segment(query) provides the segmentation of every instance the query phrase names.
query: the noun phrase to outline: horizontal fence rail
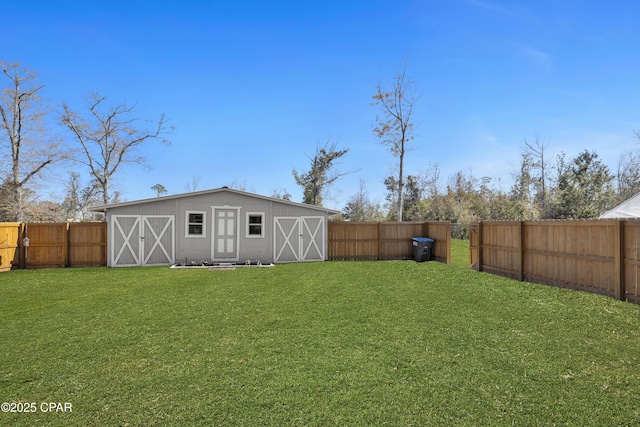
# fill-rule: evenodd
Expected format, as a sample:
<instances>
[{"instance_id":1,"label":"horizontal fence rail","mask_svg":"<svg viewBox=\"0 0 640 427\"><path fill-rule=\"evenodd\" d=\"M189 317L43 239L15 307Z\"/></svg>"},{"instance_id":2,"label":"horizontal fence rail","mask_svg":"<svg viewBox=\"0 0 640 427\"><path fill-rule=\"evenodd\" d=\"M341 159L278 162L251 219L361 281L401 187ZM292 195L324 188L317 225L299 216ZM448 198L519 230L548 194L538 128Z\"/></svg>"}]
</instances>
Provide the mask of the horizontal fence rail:
<instances>
[{"instance_id":1,"label":"horizontal fence rail","mask_svg":"<svg viewBox=\"0 0 640 427\"><path fill-rule=\"evenodd\" d=\"M470 268L516 279L601 294L640 304L640 220L630 219L609 219L604 220L546 221L495 221L473 223L470 228Z\"/></svg>"},{"instance_id":2,"label":"horizontal fence rail","mask_svg":"<svg viewBox=\"0 0 640 427\"><path fill-rule=\"evenodd\" d=\"M107 266L107 222L91 222L84 223L0 223L0 271L25 268L48 268L94 266ZM28 247L24 242L28 238Z\"/></svg>"},{"instance_id":3,"label":"horizontal fence rail","mask_svg":"<svg viewBox=\"0 0 640 427\"><path fill-rule=\"evenodd\" d=\"M433 239L432 259L449 264L451 260L450 239L451 227L450 222L353 222L331 221L328 225L328 260L404 260L413 258L413 252L412 237L428 237Z\"/></svg>"}]
</instances>

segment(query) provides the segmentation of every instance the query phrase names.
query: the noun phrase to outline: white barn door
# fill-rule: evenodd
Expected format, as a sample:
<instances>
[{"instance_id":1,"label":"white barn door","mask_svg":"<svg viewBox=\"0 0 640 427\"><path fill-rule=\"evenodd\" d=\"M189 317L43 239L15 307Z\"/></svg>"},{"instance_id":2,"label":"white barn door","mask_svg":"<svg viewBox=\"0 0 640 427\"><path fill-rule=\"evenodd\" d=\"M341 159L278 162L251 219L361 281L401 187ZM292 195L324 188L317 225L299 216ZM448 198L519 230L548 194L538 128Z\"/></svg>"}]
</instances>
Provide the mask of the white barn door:
<instances>
[{"instance_id":1,"label":"white barn door","mask_svg":"<svg viewBox=\"0 0 640 427\"><path fill-rule=\"evenodd\" d=\"M175 231L173 215L112 215L111 220L110 247L110 267L165 265L174 263Z\"/></svg>"},{"instance_id":2,"label":"white barn door","mask_svg":"<svg viewBox=\"0 0 640 427\"><path fill-rule=\"evenodd\" d=\"M137 266L141 266L141 230L140 223L141 217L138 215L114 215L111 217L110 232L110 261L109 265L112 267Z\"/></svg>"},{"instance_id":3,"label":"white barn door","mask_svg":"<svg viewBox=\"0 0 640 427\"><path fill-rule=\"evenodd\" d=\"M301 255L302 261L325 261L325 217L302 217L300 225L301 229L301 236L302 240L301 247L302 253Z\"/></svg>"},{"instance_id":4,"label":"white barn door","mask_svg":"<svg viewBox=\"0 0 640 427\"><path fill-rule=\"evenodd\" d=\"M274 262L299 262L300 245L299 222L299 218L281 217L274 217Z\"/></svg>"},{"instance_id":5,"label":"white barn door","mask_svg":"<svg viewBox=\"0 0 640 427\"><path fill-rule=\"evenodd\" d=\"M175 260L174 253L175 231L173 215L150 215L148 216L142 216L142 265L160 265L173 264Z\"/></svg>"},{"instance_id":6,"label":"white barn door","mask_svg":"<svg viewBox=\"0 0 640 427\"><path fill-rule=\"evenodd\" d=\"M274 220L274 261L281 263L290 262L325 261L325 217L276 217Z\"/></svg>"}]
</instances>

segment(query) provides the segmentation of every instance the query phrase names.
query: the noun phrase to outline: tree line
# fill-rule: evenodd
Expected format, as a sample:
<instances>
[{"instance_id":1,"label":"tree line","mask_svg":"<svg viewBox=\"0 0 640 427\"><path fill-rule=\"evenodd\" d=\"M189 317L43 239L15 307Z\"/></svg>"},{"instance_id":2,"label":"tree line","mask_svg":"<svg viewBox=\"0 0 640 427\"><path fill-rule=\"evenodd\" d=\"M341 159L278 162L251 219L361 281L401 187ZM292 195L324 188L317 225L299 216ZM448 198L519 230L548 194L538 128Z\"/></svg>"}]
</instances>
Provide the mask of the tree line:
<instances>
[{"instance_id":1,"label":"tree line","mask_svg":"<svg viewBox=\"0 0 640 427\"><path fill-rule=\"evenodd\" d=\"M405 174L404 160L411 147L415 130L414 107L419 98L414 87L415 81L407 75L406 62L389 86L377 85L372 104L379 108L380 114L376 117L373 132L397 161L396 174L383 179L387 192L385 201L381 203L372 200L367 193L366 184L361 181L359 191L349 198L338 219L353 221L449 221L453 223L454 237L466 238L469 222L480 220L584 219L597 217L640 191L640 150L622 153L618 164L611 168L603 163L596 151L585 150L569 160L563 152L554 156L550 155L550 143L536 134L532 140L524 139L521 145L522 151L519 165L513 175L513 185L508 189L503 189L501 179L492 177L476 177L461 170L451 176L443 184L437 163L432 163L427 171L416 174ZM319 176L343 176L333 170L336 160L347 153L348 149L338 150L332 145L331 159L334 163L325 163ZM318 149L309 168L310 174L316 169ZM323 197L309 199L305 197L304 202L314 204ZM635 132L635 137L640 141L640 132Z\"/></svg>"},{"instance_id":2,"label":"tree line","mask_svg":"<svg viewBox=\"0 0 640 427\"><path fill-rule=\"evenodd\" d=\"M624 154L614 169L606 165L595 151L585 150L569 160L564 152L552 157L548 155L550 145L537 138L531 144L525 140L518 169L514 173L512 186L505 190L500 179L489 177L474 177L470 172L458 171L442 183L438 166L434 164L421 174L407 175L403 195L403 219L407 221L452 221L454 237L461 238L467 237L469 223L480 220L584 219L595 218L631 197L640 191L640 152L636 151ZM387 186L387 197L384 203L372 202L362 182L360 192L349 199L342 211L342 220L363 221L396 220L396 200L397 182L390 176L385 182Z\"/></svg>"},{"instance_id":3,"label":"tree line","mask_svg":"<svg viewBox=\"0 0 640 427\"><path fill-rule=\"evenodd\" d=\"M485 176L476 178L471 172L457 171L443 182L438 164L431 164L427 170L419 174L408 175L403 190L403 221L452 221L452 233L454 238L467 238L469 223L480 220L531 220L554 219L582 219L595 218L636 194L640 191L640 150L622 154L614 169L603 163L596 151L585 150L569 160L563 152L549 157L550 144L536 137L533 142L524 141L520 161L510 188L504 190L501 179ZM365 184L361 182L359 192L349 198L338 219L352 221L396 221L397 192L398 186L394 177L388 177L385 181L387 189L386 200L382 203L374 201L368 195Z\"/></svg>"},{"instance_id":4,"label":"tree line","mask_svg":"<svg viewBox=\"0 0 640 427\"><path fill-rule=\"evenodd\" d=\"M433 162L426 171L410 173L405 172L405 156L410 152L415 130L414 107L420 98L415 91L415 80L408 75L406 62L389 85L377 84L371 103L379 112L372 127L373 133L397 161L394 174L383 179L387 191L385 201L371 200L362 181L357 193L349 197L338 219L353 221L452 221L456 237L465 237L469 222L480 220L576 219L595 217L640 191L640 151L624 152L615 168L604 164L596 152L585 150L569 160L564 153L552 156L550 143L537 135L531 140L523 139L521 157L510 188L504 189L498 177L474 177L470 172L458 171L443 182L437 163ZM18 63L0 62L0 190L0 221L34 222L41 221L71 221L92 219L88 206L118 202L120 196L111 183L123 164L145 164L137 148L152 141L168 143L167 137L172 130L163 114L153 122L137 116L135 104L110 103L108 98L93 91L85 96L83 106L73 106L65 101L56 109L43 100L36 73ZM327 200L330 189L340 178L355 171L339 171L340 162L350 151L329 138L325 143L317 143L306 168L292 170L293 177L304 193L301 202L321 206ZM70 170L65 186L66 194L57 201L44 200L40 189L45 188L51 171L64 165ZM271 196L291 200L291 195L285 190L276 189ZM201 179L195 174L186 191L195 191ZM161 183L151 187L158 197L168 192ZM232 188L244 189L244 184L230 184ZM640 141L640 131L634 136Z\"/></svg>"}]
</instances>

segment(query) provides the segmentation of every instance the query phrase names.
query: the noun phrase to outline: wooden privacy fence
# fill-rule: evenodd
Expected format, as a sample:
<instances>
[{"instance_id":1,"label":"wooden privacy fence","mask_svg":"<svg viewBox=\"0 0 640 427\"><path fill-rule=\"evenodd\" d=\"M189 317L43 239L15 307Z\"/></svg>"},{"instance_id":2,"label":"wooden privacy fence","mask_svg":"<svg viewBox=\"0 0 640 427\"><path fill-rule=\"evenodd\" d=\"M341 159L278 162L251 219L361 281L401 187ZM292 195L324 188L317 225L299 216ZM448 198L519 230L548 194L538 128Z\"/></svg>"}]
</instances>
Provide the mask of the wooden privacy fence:
<instances>
[{"instance_id":1,"label":"wooden privacy fence","mask_svg":"<svg viewBox=\"0 0 640 427\"><path fill-rule=\"evenodd\" d=\"M0 223L0 271L23 268L44 268L94 266L107 266L107 222L94 223ZM433 239L432 258L441 262L450 263L451 259L450 240L451 224L446 222L328 222L328 260L382 260L413 259L412 237L429 237ZM25 247L22 240L29 237L29 246Z\"/></svg>"},{"instance_id":2,"label":"wooden privacy fence","mask_svg":"<svg viewBox=\"0 0 640 427\"><path fill-rule=\"evenodd\" d=\"M428 237L434 239L432 250L432 259L449 264L451 260L450 240L451 226L450 222L328 222L328 260L396 260L413 259L412 237Z\"/></svg>"},{"instance_id":3,"label":"wooden privacy fence","mask_svg":"<svg viewBox=\"0 0 640 427\"><path fill-rule=\"evenodd\" d=\"M107 222L92 222L90 223L0 223L0 271L23 268L81 267L82 266L106 266L107 260ZM28 246L23 245L25 236L30 240Z\"/></svg>"},{"instance_id":4,"label":"wooden privacy fence","mask_svg":"<svg viewBox=\"0 0 640 427\"><path fill-rule=\"evenodd\" d=\"M521 280L563 287L606 295L622 300L640 303L640 220L626 219L604 220L546 221L502 221L473 223L470 228L470 258L471 268Z\"/></svg>"}]
</instances>

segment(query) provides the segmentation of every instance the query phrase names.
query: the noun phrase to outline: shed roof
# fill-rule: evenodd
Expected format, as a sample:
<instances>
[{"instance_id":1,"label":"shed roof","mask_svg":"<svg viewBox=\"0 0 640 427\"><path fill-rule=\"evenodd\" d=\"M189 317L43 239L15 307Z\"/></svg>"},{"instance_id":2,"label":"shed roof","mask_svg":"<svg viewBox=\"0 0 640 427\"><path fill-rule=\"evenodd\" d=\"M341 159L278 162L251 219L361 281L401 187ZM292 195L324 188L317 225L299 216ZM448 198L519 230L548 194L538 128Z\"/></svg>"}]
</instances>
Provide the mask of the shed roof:
<instances>
[{"instance_id":1,"label":"shed roof","mask_svg":"<svg viewBox=\"0 0 640 427\"><path fill-rule=\"evenodd\" d=\"M165 196L110 204L90 207L89 210L95 212L105 212L109 209L127 206L131 206L153 202L190 197L194 196L221 193L225 192L237 194L264 200L274 202L320 211L330 215L334 215L339 213L339 211L307 204L299 203L277 198L264 196L258 194L246 192L225 187L219 188Z\"/></svg>"}]
</instances>

